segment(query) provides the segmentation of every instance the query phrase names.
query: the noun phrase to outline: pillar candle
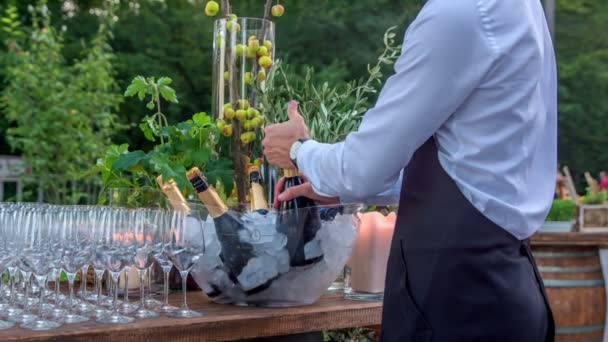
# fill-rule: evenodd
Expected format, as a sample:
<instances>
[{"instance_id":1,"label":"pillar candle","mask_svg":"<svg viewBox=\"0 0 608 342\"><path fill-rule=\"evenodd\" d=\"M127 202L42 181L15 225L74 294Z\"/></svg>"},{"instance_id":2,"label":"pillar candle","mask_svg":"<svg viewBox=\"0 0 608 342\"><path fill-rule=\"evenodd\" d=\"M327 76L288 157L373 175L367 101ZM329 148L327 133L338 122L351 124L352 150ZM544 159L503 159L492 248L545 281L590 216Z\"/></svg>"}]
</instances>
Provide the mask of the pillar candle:
<instances>
[{"instance_id":1,"label":"pillar candle","mask_svg":"<svg viewBox=\"0 0 608 342\"><path fill-rule=\"evenodd\" d=\"M349 265L351 269L350 281L350 285L353 290L357 292L374 293L382 293L384 289L387 263L396 220L395 212L385 216L378 212L367 212L369 213L359 214L359 233L356 241L349 261Z\"/></svg>"},{"instance_id":2,"label":"pillar candle","mask_svg":"<svg viewBox=\"0 0 608 342\"><path fill-rule=\"evenodd\" d=\"M140 285L140 282L139 275L136 268L132 265L131 267L128 274L128 283L127 287L129 290L134 289L138 289ZM119 287L120 289L124 288L124 281L125 279L123 274L122 273L119 279Z\"/></svg>"}]
</instances>

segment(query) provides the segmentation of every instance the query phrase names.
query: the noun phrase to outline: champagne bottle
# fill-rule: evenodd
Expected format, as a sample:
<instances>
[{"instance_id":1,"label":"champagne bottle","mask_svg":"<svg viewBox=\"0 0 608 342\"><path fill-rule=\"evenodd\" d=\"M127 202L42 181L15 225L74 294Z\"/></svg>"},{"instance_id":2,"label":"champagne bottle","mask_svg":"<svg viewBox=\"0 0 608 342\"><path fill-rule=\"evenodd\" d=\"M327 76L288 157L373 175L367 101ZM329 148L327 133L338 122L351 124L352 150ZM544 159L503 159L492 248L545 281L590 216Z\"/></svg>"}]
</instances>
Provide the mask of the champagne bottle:
<instances>
[{"instance_id":1,"label":"champagne bottle","mask_svg":"<svg viewBox=\"0 0 608 342\"><path fill-rule=\"evenodd\" d=\"M321 227L321 221L314 201L305 197L298 197L289 201L281 202L277 219L277 230L286 235L288 239L287 248L290 258L290 263L292 267L304 266L316 263L323 259L323 255L321 251L320 246L315 239L316 234ZM297 170L293 169L285 169L284 174L285 180L284 191L295 186L301 185L302 181L298 175Z\"/></svg>"},{"instance_id":2,"label":"champagne bottle","mask_svg":"<svg viewBox=\"0 0 608 342\"><path fill-rule=\"evenodd\" d=\"M217 237L221 246L221 250L220 257L226 267L229 278L235 283L239 284L246 294L251 295L262 291L269 287L273 279L254 279L248 278L247 284L239 280L239 277L251 259L256 257L252 244L242 241L239 233L246 229L243 223L240 219L229 212L227 207L217 193L213 186L210 185L199 169L195 167L187 172L187 177L196 191L200 200L204 204L214 221Z\"/></svg>"},{"instance_id":3,"label":"champagne bottle","mask_svg":"<svg viewBox=\"0 0 608 342\"><path fill-rule=\"evenodd\" d=\"M269 209L268 203L264 195L264 189L262 183L259 167L255 166L250 166L248 171L249 175L250 185L249 197L250 201L250 211L259 213L263 215L267 214Z\"/></svg>"}]
</instances>

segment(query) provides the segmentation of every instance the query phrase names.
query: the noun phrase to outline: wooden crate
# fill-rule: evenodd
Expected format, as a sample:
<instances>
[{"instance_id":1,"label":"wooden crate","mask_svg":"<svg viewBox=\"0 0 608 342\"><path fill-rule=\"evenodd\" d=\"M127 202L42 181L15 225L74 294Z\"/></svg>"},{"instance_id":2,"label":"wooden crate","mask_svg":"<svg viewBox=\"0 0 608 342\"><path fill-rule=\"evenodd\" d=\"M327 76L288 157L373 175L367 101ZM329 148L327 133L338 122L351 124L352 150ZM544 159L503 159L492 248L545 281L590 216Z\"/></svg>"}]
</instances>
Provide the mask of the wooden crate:
<instances>
[{"instance_id":1,"label":"wooden crate","mask_svg":"<svg viewBox=\"0 0 608 342\"><path fill-rule=\"evenodd\" d=\"M582 232L608 232L608 205L579 205L577 208L577 217L576 230Z\"/></svg>"}]
</instances>

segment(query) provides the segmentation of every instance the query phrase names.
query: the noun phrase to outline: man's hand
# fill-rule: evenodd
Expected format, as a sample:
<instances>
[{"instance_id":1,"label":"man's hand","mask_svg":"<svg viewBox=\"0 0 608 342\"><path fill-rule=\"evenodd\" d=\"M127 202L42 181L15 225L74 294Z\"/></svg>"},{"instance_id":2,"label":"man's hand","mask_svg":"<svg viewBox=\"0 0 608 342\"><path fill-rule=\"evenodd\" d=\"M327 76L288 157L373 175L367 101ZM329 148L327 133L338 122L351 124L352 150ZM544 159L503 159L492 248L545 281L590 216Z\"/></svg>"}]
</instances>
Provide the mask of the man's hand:
<instances>
[{"instance_id":1,"label":"man's hand","mask_svg":"<svg viewBox=\"0 0 608 342\"><path fill-rule=\"evenodd\" d=\"M285 168L293 168L294 166L290 158L289 154L291 147L297 140L309 138L309 131L305 123L303 118L298 111L297 105L297 101L291 101L288 106L288 112L289 120L286 122L269 126L265 128L265 137L262 142L264 150L264 154L269 163L278 167Z\"/></svg>"},{"instance_id":2,"label":"man's hand","mask_svg":"<svg viewBox=\"0 0 608 342\"><path fill-rule=\"evenodd\" d=\"M284 191L285 178L280 179L276 186L275 199L273 206L275 209L279 209L280 202L284 202L299 197L306 197L311 199L315 201L317 205L335 205L340 203L339 198L335 197L334 198L321 196L315 193L313 189L311 184L306 180L304 176L300 175L300 177L305 183L297 186L291 187Z\"/></svg>"}]
</instances>

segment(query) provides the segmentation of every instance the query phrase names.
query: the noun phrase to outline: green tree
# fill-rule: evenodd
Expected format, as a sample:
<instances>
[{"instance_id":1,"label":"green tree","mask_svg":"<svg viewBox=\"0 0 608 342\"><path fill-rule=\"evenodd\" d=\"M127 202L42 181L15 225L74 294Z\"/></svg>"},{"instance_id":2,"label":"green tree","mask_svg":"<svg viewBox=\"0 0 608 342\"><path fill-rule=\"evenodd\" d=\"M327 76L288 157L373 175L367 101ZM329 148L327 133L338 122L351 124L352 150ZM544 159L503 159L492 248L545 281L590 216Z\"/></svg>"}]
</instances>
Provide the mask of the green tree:
<instances>
[{"instance_id":1,"label":"green tree","mask_svg":"<svg viewBox=\"0 0 608 342\"><path fill-rule=\"evenodd\" d=\"M596 174L602 170L608 169L608 154L605 149L608 144L608 91L608 40L603 33L608 32L608 2L591 0L559 0L557 4L556 25L556 46L559 69L559 158L561 165L568 165L577 180L580 193L585 187L583 172L588 171Z\"/></svg>"},{"instance_id":2,"label":"green tree","mask_svg":"<svg viewBox=\"0 0 608 342\"><path fill-rule=\"evenodd\" d=\"M7 87L3 90L1 100L6 117L12 125L7 131L7 139L12 149L21 153L25 161L32 169L33 177L44 184L46 201L61 203L69 200L68 184L76 179L79 173L90 166L110 142L111 135L121 128L114 113L121 101L113 76L112 61L113 57L108 42L110 30L107 23L101 24L97 35L84 57L72 66L67 64L62 53L63 33L51 25L51 17L45 1L41 0L36 7L31 9L32 26L30 36L25 40L23 49L13 49L13 62L7 70Z\"/></svg>"}]
</instances>

